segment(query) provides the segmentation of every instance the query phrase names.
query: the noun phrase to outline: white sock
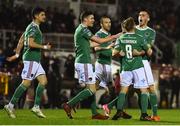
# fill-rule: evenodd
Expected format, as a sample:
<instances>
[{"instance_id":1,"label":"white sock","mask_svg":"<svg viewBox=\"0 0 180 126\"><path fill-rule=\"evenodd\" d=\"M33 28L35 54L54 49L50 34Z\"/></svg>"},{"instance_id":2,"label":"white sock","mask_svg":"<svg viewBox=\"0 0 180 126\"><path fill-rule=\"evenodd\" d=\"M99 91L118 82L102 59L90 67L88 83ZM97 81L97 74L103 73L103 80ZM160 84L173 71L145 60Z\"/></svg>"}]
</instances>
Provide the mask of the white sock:
<instances>
[{"instance_id":1,"label":"white sock","mask_svg":"<svg viewBox=\"0 0 180 126\"><path fill-rule=\"evenodd\" d=\"M13 109L14 107L14 103L13 105L10 101L8 105L10 109Z\"/></svg>"},{"instance_id":2,"label":"white sock","mask_svg":"<svg viewBox=\"0 0 180 126\"><path fill-rule=\"evenodd\" d=\"M35 108L40 109L39 105L34 105Z\"/></svg>"}]
</instances>

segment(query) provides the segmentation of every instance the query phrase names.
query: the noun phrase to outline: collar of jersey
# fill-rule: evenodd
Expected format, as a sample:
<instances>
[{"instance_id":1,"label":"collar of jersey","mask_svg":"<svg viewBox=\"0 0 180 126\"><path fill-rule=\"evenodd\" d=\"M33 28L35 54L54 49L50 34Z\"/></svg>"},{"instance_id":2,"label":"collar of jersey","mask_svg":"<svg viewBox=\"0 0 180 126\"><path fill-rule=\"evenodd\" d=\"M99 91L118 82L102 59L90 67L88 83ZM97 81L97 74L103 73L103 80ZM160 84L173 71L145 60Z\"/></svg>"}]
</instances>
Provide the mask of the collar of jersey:
<instances>
[{"instance_id":1,"label":"collar of jersey","mask_svg":"<svg viewBox=\"0 0 180 126\"><path fill-rule=\"evenodd\" d=\"M88 27L86 26L81 23L82 28L83 27Z\"/></svg>"},{"instance_id":2,"label":"collar of jersey","mask_svg":"<svg viewBox=\"0 0 180 126\"><path fill-rule=\"evenodd\" d=\"M100 31L107 35L108 35L110 34L106 31L102 29L100 29Z\"/></svg>"},{"instance_id":3,"label":"collar of jersey","mask_svg":"<svg viewBox=\"0 0 180 126\"><path fill-rule=\"evenodd\" d=\"M33 24L39 28L39 25L34 22L32 22Z\"/></svg>"},{"instance_id":4,"label":"collar of jersey","mask_svg":"<svg viewBox=\"0 0 180 126\"><path fill-rule=\"evenodd\" d=\"M138 24L136 27L136 28L140 30L145 30L149 28L148 26L144 28L140 28Z\"/></svg>"},{"instance_id":5,"label":"collar of jersey","mask_svg":"<svg viewBox=\"0 0 180 126\"><path fill-rule=\"evenodd\" d=\"M134 33L128 32L124 33L127 34L136 34L133 32Z\"/></svg>"}]
</instances>

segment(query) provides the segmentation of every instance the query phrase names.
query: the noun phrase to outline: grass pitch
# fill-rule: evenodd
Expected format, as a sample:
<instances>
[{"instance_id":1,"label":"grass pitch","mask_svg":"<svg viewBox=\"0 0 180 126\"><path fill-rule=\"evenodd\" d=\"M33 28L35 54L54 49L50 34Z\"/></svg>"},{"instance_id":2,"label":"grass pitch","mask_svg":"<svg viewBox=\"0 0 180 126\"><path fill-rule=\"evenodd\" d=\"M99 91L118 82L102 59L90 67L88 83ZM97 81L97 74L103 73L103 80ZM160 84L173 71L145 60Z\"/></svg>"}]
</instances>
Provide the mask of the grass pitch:
<instances>
[{"instance_id":1,"label":"grass pitch","mask_svg":"<svg viewBox=\"0 0 180 126\"><path fill-rule=\"evenodd\" d=\"M115 121L110 119L108 120L92 120L91 117L91 113L89 109L81 109L77 110L77 113L73 114L74 119L68 119L66 116L65 112L61 109L55 109L53 110L49 109L45 109L47 110L43 110L44 114L48 117L44 119L42 119L37 117L29 110L16 110L17 119L12 119L8 117L7 113L3 110L0 110L0 125L180 125L180 110L178 109L164 110L166 109L160 110L158 112L161 118L161 121L159 122L140 121L139 118L139 113L140 113L138 109L127 109L126 112L127 112L133 116L133 118L129 120L122 119ZM114 116L115 110L113 110L111 116L112 118L113 114ZM100 113L102 113L102 110L99 110Z\"/></svg>"}]
</instances>

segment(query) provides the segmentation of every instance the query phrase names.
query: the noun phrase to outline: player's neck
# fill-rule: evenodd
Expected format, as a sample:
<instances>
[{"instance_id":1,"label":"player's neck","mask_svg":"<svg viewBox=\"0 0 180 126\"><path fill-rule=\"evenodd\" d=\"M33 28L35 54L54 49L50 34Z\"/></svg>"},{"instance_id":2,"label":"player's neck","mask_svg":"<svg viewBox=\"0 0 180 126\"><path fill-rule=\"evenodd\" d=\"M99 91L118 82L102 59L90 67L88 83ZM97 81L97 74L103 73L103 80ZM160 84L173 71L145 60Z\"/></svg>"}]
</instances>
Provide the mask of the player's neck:
<instances>
[{"instance_id":1,"label":"player's neck","mask_svg":"<svg viewBox=\"0 0 180 126\"><path fill-rule=\"evenodd\" d=\"M108 34L110 32L108 31L103 28L100 29L103 33Z\"/></svg>"},{"instance_id":2,"label":"player's neck","mask_svg":"<svg viewBox=\"0 0 180 126\"><path fill-rule=\"evenodd\" d=\"M39 26L40 24L40 22L36 20L33 20L33 24L34 23Z\"/></svg>"},{"instance_id":3,"label":"player's neck","mask_svg":"<svg viewBox=\"0 0 180 126\"><path fill-rule=\"evenodd\" d=\"M148 27L146 23L145 25L138 25L138 27L143 29Z\"/></svg>"},{"instance_id":4,"label":"player's neck","mask_svg":"<svg viewBox=\"0 0 180 126\"><path fill-rule=\"evenodd\" d=\"M88 27L86 23L83 22L80 24L84 27Z\"/></svg>"}]
</instances>

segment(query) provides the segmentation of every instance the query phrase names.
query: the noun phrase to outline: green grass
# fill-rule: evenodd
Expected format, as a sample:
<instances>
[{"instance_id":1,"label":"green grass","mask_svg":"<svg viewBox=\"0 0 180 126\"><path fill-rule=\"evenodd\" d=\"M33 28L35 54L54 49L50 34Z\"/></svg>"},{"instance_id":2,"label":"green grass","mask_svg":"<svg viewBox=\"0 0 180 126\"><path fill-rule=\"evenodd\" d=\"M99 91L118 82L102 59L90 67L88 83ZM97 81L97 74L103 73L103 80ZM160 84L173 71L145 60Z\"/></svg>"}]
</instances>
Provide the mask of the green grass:
<instances>
[{"instance_id":1,"label":"green grass","mask_svg":"<svg viewBox=\"0 0 180 126\"><path fill-rule=\"evenodd\" d=\"M32 114L30 110L16 110L17 119L12 119L8 117L8 116L4 110L0 110L0 125L29 125L62 125L60 124L69 125L145 125L143 124L150 125L180 125L180 110L176 109L170 110L159 110L159 114L161 117L161 121L159 122L155 122L139 121L139 110L137 109L130 109L126 110L127 112L133 116L133 118L129 120L121 119L116 121L110 120L112 119L101 121L103 120L92 120L90 110L84 109L79 109L76 114L73 114L74 119L71 120L67 118L63 110L61 109L52 110L50 109L46 109L48 110L43 110L44 114L48 117L45 119L37 118L36 116ZM115 110L113 110L111 116L115 113ZM102 112L101 110L98 111Z\"/></svg>"}]
</instances>

